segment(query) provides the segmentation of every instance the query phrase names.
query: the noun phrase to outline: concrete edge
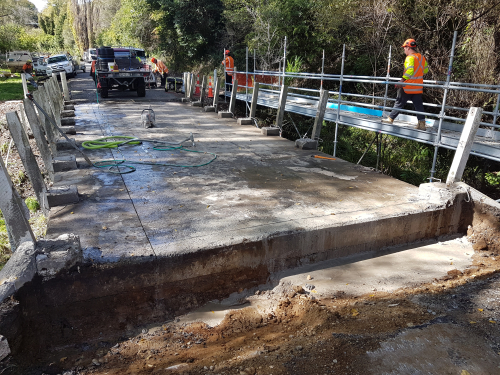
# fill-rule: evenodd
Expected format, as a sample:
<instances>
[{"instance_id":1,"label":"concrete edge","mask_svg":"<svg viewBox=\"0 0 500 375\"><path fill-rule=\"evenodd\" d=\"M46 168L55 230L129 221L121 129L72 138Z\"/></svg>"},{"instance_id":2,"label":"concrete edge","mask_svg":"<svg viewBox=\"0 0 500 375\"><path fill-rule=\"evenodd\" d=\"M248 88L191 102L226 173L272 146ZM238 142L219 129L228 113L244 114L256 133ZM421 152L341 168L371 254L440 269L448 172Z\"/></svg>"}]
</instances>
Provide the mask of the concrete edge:
<instances>
[{"instance_id":1,"label":"concrete edge","mask_svg":"<svg viewBox=\"0 0 500 375\"><path fill-rule=\"evenodd\" d=\"M39 241L36 245L31 242L23 242L13 254L9 260L0 272L0 302L10 297L24 285L32 280L36 274L47 277L53 277L64 269L68 269L72 267L83 260L82 250L80 244L80 240L78 236L74 234L64 234L53 240L45 240Z\"/></svg>"}]
</instances>

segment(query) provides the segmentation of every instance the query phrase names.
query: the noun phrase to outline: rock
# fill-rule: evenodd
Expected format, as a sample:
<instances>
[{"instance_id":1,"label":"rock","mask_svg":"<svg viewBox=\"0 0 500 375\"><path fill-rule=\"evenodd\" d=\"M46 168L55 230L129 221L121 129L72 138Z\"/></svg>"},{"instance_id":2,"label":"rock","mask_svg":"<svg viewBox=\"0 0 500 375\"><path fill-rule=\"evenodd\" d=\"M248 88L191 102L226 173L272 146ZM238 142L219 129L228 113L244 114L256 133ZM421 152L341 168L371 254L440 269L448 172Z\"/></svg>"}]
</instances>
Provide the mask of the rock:
<instances>
[{"instance_id":1,"label":"rock","mask_svg":"<svg viewBox=\"0 0 500 375\"><path fill-rule=\"evenodd\" d=\"M472 245L473 249L477 251L478 250L486 250L488 247L488 245L484 239L485 238L480 238Z\"/></svg>"},{"instance_id":2,"label":"rock","mask_svg":"<svg viewBox=\"0 0 500 375\"><path fill-rule=\"evenodd\" d=\"M311 291L315 289L315 286L314 285L306 284L304 286L305 289Z\"/></svg>"},{"instance_id":3,"label":"rock","mask_svg":"<svg viewBox=\"0 0 500 375\"><path fill-rule=\"evenodd\" d=\"M96 366L100 366L101 364L97 359L93 359L92 361L92 365L93 364Z\"/></svg>"},{"instance_id":4,"label":"rock","mask_svg":"<svg viewBox=\"0 0 500 375\"><path fill-rule=\"evenodd\" d=\"M303 347L301 346L296 346L296 348L295 349L299 351L303 350Z\"/></svg>"},{"instance_id":5,"label":"rock","mask_svg":"<svg viewBox=\"0 0 500 375\"><path fill-rule=\"evenodd\" d=\"M2 360L10 354L11 352L7 339L4 336L0 335L0 361Z\"/></svg>"},{"instance_id":6,"label":"rock","mask_svg":"<svg viewBox=\"0 0 500 375\"><path fill-rule=\"evenodd\" d=\"M307 280L312 280L313 279L311 275L308 275L307 278Z\"/></svg>"},{"instance_id":7,"label":"rock","mask_svg":"<svg viewBox=\"0 0 500 375\"><path fill-rule=\"evenodd\" d=\"M455 270L451 270L447 272L448 276L455 277L462 275L464 274L459 270L457 269L453 269Z\"/></svg>"}]
</instances>

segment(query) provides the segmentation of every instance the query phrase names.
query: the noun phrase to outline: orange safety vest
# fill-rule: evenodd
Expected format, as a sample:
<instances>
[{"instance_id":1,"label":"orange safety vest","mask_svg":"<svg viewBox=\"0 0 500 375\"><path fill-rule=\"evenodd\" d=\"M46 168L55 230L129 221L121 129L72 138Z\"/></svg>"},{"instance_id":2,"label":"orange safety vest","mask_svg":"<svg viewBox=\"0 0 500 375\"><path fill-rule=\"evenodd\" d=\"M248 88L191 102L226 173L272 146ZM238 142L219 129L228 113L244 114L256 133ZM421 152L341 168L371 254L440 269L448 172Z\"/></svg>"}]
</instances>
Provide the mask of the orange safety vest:
<instances>
[{"instance_id":1,"label":"orange safety vest","mask_svg":"<svg viewBox=\"0 0 500 375\"><path fill-rule=\"evenodd\" d=\"M405 79L405 83L423 84L423 78L424 74L428 72L428 65L425 57L418 53L416 53L406 57L405 62L405 71L402 77ZM406 94L423 94L423 86L405 85L403 88Z\"/></svg>"},{"instance_id":2,"label":"orange safety vest","mask_svg":"<svg viewBox=\"0 0 500 375\"><path fill-rule=\"evenodd\" d=\"M221 62L224 66L225 64L225 69L227 74L231 76L232 76L234 69L234 59L230 56L226 56L225 60Z\"/></svg>"},{"instance_id":3,"label":"orange safety vest","mask_svg":"<svg viewBox=\"0 0 500 375\"><path fill-rule=\"evenodd\" d=\"M168 73L169 71L167 67L161 60L157 60L156 64L156 71L163 74L164 73Z\"/></svg>"}]
</instances>

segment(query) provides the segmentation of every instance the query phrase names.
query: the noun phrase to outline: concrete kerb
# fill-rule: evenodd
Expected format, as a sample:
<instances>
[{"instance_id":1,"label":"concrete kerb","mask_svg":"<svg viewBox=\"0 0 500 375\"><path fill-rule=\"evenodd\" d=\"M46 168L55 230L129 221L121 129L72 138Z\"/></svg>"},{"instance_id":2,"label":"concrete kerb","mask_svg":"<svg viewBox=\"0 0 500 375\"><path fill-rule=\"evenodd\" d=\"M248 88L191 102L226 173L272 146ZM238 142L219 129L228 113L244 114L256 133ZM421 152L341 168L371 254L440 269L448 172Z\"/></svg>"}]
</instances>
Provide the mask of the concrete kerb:
<instances>
[{"instance_id":1,"label":"concrete kerb","mask_svg":"<svg viewBox=\"0 0 500 375\"><path fill-rule=\"evenodd\" d=\"M13 254L2 270L0 270L0 302L10 297L22 287L26 283L32 281L36 274L46 277L53 277L63 270L66 270L83 261L83 255L80 243L79 237L73 234L64 234L53 240L42 240L37 243L29 241L23 242Z\"/></svg>"}]
</instances>

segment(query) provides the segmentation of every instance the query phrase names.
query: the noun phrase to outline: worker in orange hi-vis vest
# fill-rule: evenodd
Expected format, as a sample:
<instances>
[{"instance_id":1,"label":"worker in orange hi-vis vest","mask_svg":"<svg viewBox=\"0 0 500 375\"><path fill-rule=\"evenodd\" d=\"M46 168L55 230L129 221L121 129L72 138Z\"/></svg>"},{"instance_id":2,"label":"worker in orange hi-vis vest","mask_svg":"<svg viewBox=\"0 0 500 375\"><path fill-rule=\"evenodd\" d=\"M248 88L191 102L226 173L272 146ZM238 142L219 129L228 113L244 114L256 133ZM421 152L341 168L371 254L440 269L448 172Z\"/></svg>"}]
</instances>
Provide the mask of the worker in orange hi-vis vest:
<instances>
[{"instance_id":1,"label":"worker in orange hi-vis vest","mask_svg":"<svg viewBox=\"0 0 500 375\"><path fill-rule=\"evenodd\" d=\"M417 44L414 39L407 39L402 46L407 57L406 57L404 65L405 68L401 82L414 84L418 85L409 85L399 84L395 86L398 90L396 102L388 118L382 120L382 122L392 124L400 112L399 109L403 109L408 100L412 100L415 110L419 112L424 112L423 99L422 101L423 87L423 77L428 71L428 66L426 58L422 55L416 52ZM426 131L425 122L425 114L419 113L417 116L418 123L415 129Z\"/></svg>"},{"instance_id":2,"label":"worker in orange hi-vis vest","mask_svg":"<svg viewBox=\"0 0 500 375\"><path fill-rule=\"evenodd\" d=\"M231 91L232 82L232 78L234 70L234 59L230 56L230 52L229 50L225 50L225 58L220 65L224 65L225 69L226 85L226 91Z\"/></svg>"},{"instance_id":3,"label":"worker in orange hi-vis vest","mask_svg":"<svg viewBox=\"0 0 500 375\"><path fill-rule=\"evenodd\" d=\"M169 71L167 67L161 60L157 60L154 56L151 60L151 62L156 65L155 66L154 72L162 74L161 75L161 87L165 87L166 82L168 74Z\"/></svg>"}]
</instances>

